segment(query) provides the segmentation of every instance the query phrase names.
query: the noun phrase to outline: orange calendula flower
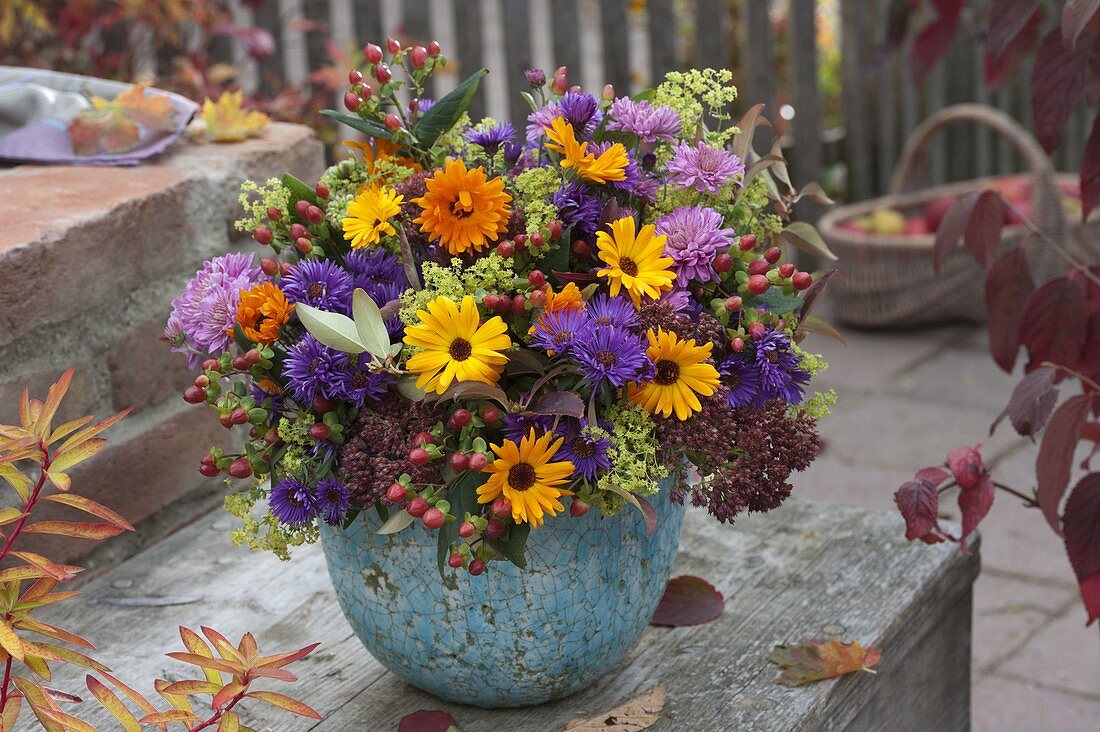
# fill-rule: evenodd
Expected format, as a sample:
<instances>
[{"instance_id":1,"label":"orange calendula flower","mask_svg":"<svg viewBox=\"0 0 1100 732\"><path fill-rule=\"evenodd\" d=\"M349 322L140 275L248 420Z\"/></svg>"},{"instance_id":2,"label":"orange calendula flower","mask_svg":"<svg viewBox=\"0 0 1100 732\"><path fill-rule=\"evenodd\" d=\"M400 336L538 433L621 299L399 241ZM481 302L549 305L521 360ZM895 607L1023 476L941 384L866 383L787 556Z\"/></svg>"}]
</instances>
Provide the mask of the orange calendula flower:
<instances>
[{"instance_id":1,"label":"orange calendula flower","mask_svg":"<svg viewBox=\"0 0 1100 732\"><path fill-rule=\"evenodd\" d=\"M671 289L675 274L673 270L674 260L665 255L666 236L657 234L654 225L648 223L637 232L634 217L626 216L611 223L611 234L603 230L597 232L598 256L607 266L597 271L597 276L608 278L610 285L610 295L617 296L624 288L636 307L640 307L642 295L656 300L662 293Z\"/></svg>"},{"instance_id":2,"label":"orange calendula flower","mask_svg":"<svg viewBox=\"0 0 1100 732\"><path fill-rule=\"evenodd\" d=\"M584 309L585 305L581 292L575 283L569 281L563 289L555 293L551 285L545 284L544 289L546 300L543 313L551 313L572 308L579 309ZM533 323L529 329L528 334L535 334L535 326Z\"/></svg>"},{"instance_id":3,"label":"orange calendula flower","mask_svg":"<svg viewBox=\"0 0 1100 732\"><path fill-rule=\"evenodd\" d=\"M421 207L422 214L414 220L431 239L440 241L450 254L456 255L471 251L481 251L507 230L511 210L508 204L512 199L504 190L504 179L498 178L488 179L482 166L468 170L463 160L451 159L424 182L428 192L413 201Z\"/></svg>"},{"instance_id":4,"label":"orange calendula flower","mask_svg":"<svg viewBox=\"0 0 1100 732\"><path fill-rule=\"evenodd\" d=\"M620 143L615 143L597 157L589 161L578 171L582 178L594 183L602 185L610 181L621 181L626 179L626 170L629 160L625 147Z\"/></svg>"},{"instance_id":5,"label":"orange calendula flower","mask_svg":"<svg viewBox=\"0 0 1100 732\"><path fill-rule=\"evenodd\" d=\"M708 342L702 346L697 346L695 340L681 340L672 332L649 329L646 334L649 344L647 354L655 366L655 377L645 384L629 384L628 389L628 398L652 414L668 417L674 414L682 421L703 408L697 395L710 396L714 394L719 384L719 375L715 367L705 361L710 357L713 344Z\"/></svg>"},{"instance_id":6,"label":"orange calendula flower","mask_svg":"<svg viewBox=\"0 0 1100 732\"><path fill-rule=\"evenodd\" d=\"M342 143L347 147L361 152L368 172L373 174L376 170L377 163L390 158L395 164L417 171L422 170L422 166L409 157L396 155L401 149L399 145L391 141L378 138L373 138L373 145L371 140L362 141L352 140L346 140Z\"/></svg>"},{"instance_id":7,"label":"orange calendula flower","mask_svg":"<svg viewBox=\"0 0 1100 732\"><path fill-rule=\"evenodd\" d=\"M615 143L598 156L588 151L588 142L577 142L574 127L559 116L551 120L551 124L543 128L548 139L547 148L562 155L560 166L575 170L582 178L597 184L603 184L609 181L624 181L629 160L625 147L620 143Z\"/></svg>"},{"instance_id":8,"label":"orange calendula flower","mask_svg":"<svg viewBox=\"0 0 1100 732\"><path fill-rule=\"evenodd\" d=\"M268 346L278 339L281 328L288 320L295 306L289 302L279 287L271 282L263 282L248 290L241 291L237 311L236 319L246 337L253 342Z\"/></svg>"},{"instance_id":9,"label":"orange calendula flower","mask_svg":"<svg viewBox=\"0 0 1100 732\"><path fill-rule=\"evenodd\" d=\"M549 432L536 439L534 429L518 443L506 439L502 445L490 445L498 458L482 469L491 474L486 482L477 488L479 504L489 503L502 496L510 502L513 521L520 523L526 522L535 527L542 525L545 515L554 516L565 509L558 498L574 493L561 487L568 482L574 470L572 461L551 461L563 443L561 436L552 442L554 434Z\"/></svg>"}]
</instances>

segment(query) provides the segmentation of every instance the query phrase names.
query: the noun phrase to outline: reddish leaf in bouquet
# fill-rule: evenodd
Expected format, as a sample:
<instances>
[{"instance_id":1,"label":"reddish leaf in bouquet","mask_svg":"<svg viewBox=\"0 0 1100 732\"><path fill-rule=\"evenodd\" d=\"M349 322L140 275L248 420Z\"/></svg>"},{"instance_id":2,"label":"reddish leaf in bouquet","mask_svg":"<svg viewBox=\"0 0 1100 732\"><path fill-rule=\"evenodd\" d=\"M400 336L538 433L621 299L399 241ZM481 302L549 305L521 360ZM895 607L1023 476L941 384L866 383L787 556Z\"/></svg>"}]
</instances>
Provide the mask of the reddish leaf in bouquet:
<instances>
[{"instance_id":1,"label":"reddish leaf in bouquet","mask_svg":"<svg viewBox=\"0 0 1100 732\"><path fill-rule=\"evenodd\" d=\"M1059 514L1059 505L1068 483L1072 467L1074 452L1088 413L1089 397L1085 395L1078 395L1064 402L1054 413L1043 436L1036 464L1038 491L1038 500L1041 509L1048 522L1055 532L1061 534L1062 530Z\"/></svg>"},{"instance_id":2,"label":"reddish leaf in bouquet","mask_svg":"<svg viewBox=\"0 0 1100 732\"><path fill-rule=\"evenodd\" d=\"M941 543L944 538L938 522L938 493L934 485L927 481L918 479L904 484L895 492L895 502L906 523L906 539L910 541L918 539L928 544Z\"/></svg>"},{"instance_id":3,"label":"reddish leaf in bouquet","mask_svg":"<svg viewBox=\"0 0 1100 732\"><path fill-rule=\"evenodd\" d=\"M999 415L991 426L990 433L994 431L1001 420L1007 415L1017 433L1023 436L1032 436L1038 433L1046 423L1057 401L1059 391L1053 386L1056 373L1053 368L1040 368L1026 375L1015 387L1009 402L1004 411Z\"/></svg>"},{"instance_id":4,"label":"reddish leaf in bouquet","mask_svg":"<svg viewBox=\"0 0 1100 732\"><path fill-rule=\"evenodd\" d=\"M1056 27L1043 38L1035 59L1030 85L1032 115L1037 138L1047 152L1052 153L1059 146L1065 126L1070 114L1084 95L1090 55L1088 51L1096 35L1090 28L1080 35L1078 42L1079 47L1073 50L1068 49L1063 41L1061 27Z\"/></svg>"},{"instance_id":5,"label":"reddish leaf in bouquet","mask_svg":"<svg viewBox=\"0 0 1100 732\"><path fill-rule=\"evenodd\" d=\"M1063 527L1066 548L1079 583L1082 597L1088 613L1088 625L1100 617L1100 473L1090 473L1081 479L1074 488L1066 504Z\"/></svg>"},{"instance_id":6,"label":"reddish leaf in bouquet","mask_svg":"<svg viewBox=\"0 0 1100 732\"><path fill-rule=\"evenodd\" d=\"M777 645L768 660L784 669L775 682L787 686L797 686L859 671L874 673L873 669L882 659L881 653L875 647L864 647L859 642L843 643L837 639L825 639L815 638L793 646Z\"/></svg>"},{"instance_id":7,"label":"reddish leaf in bouquet","mask_svg":"<svg viewBox=\"0 0 1100 732\"><path fill-rule=\"evenodd\" d=\"M991 190L975 190L960 196L947 211L937 230L933 251L933 267L937 274L941 273L945 262L961 237L965 238L966 247L974 260L985 269L990 269L999 241L1004 220L1005 204L999 193Z\"/></svg>"},{"instance_id":8,"label":"reddish leaf in bouquet","mask_svg":"<svg viewBox=\"0 0 1100 732\"><path fill-rule=\"evenodd\" d=\"M1062 36L1066 45L1070 50L1074 50L1081 35L1090 23L1095 21L1094 17L1100 9L1100 0L1068 0L1062 12L1061 24Z\"/></svg>"},{"instance_id":9,"label":"reddish leaf in bouquet","mask_svg":"<svg viewBox=\"0 0 1100 732\"><path fill-rule=\"evenodd\" d=\"M1030 350L1031 360L1028 366L1029 372L1046 361L1071 369L1076 369L1079 363L1081 346L1085 339L1087 323L1085 289L1079 282L1068 277L1059 277L1048 281L1031 294L1026 303L1021 329L1021 340Z\"/></svg>"},{"instance_id":10,"label":"reddish leaf in bouquet","mask_svg":"<svg viewBox=\"0 0 1100 732\"><path fill-rule=\"evenodd\" d=\"M963 4L962 0L938 0L935 4L939 16L925 27L916 38L910 54L910 64L915 84L920 85L929 71L942 59L950 47L955 35Z\"/></svg>"},{"instance_id":11,"label":"reddish leaf in bouquet","mask_svg":"<svg viewBox=\"0 0 1100 732\"><path fill-rule=\"evenodd\" d=\"M982 445L978 445L972 448L968 447L958 447L950 451L947 457L947 464L960 488L966 490L976 487L984 471L984 467L979 450Z\"/></svg>"},{"instance_id":12,"label":"reddish leaf in bouquet","mask_svg":"<svg viewBox=\"0 0 1100 732\"><path fill-rule=\"evenodd\" d=\"M1042 0L992 0L990 6L988 36L986 43L988 53L996 59L1003 53L1009 44L1017 37L1036 14L1042 4Z\"/></svg>"},{"instance_id":13,"label":"reddish leaf in bouquet","mask_svg":"<svg viewBox=\"0 0 1100 732\"><path fill-rule=\"evenodd\" d=\"M960 538L964 552L968 551L966 545L966 538L973 532L988 513L994 500L996 490L992 478L989 474L982 474L973 487L960 490L958 501L962 516L962 534Z\"/></svg>"},{"instance_id":14,"label":"reddish leaf in bouquet","mask_svg":"<svg viewBox=\"0 0 1100 732\"><path fill-rule=\"evenodd\" d=\"M458 727L456 720L448 713L438 710L419 710L403 717L399 723L398 732L446 732L450 729Z\"/></svg>"},{"instance_id":15,"label":"reddish leaf in bouquet","mask_svg":"<svg viewBox=\"0 0 1100 732\"><path fill-rule=\"evenodd\" d=\"M712 621L722 614L724 607L724 597L710 583L698 577L688 575L676 577L670 580L651 620L651 624L660 626L677 627L703 624Z\"/></svg>"},{"instance_id":16,"label":"reddish leaf in bouquet","mask_svg":"<svg viewBox=\"0 0 1100 732\"><path fill-rule=\"evenodd\" d=\"M1080 183L1083 222L1100 201L1100 117L1097 117L1094 122L1083 152L1080 175Z\"/></svg>"},{"instance_id":17,"label":"reddish leaf in bouquet","mask_svg":"<svg viewBox=\"0 0 1100 732\"><path fill-rule=\"evenodd\" d=\"M987 41L986 50L984 57L984 77L986 85L990 91L996 90L1017 73L1023 60L1034 51L1038 44L1042 17L1041 12L1035 12L1024 22L1023 26L1010 40L1002 53L995 55L992 50L991 42ZM1038 4L1038 0L1024 0L1024 4ZM991 11L991 27L994 22ZM1021 5L1017 0L1014 4Z\"/></svg>"}]
</instances>

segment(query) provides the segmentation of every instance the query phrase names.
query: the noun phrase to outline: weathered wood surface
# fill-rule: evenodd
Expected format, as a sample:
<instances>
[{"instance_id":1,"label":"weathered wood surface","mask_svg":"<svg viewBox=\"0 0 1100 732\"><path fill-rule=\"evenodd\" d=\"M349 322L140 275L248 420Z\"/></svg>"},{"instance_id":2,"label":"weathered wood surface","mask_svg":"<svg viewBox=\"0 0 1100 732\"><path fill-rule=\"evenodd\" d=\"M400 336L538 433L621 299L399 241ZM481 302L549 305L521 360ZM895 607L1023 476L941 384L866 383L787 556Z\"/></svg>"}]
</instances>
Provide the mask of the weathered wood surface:
<instances>
[{"instance_id":1,"label":"weathered wood surface","mask_svg":"<svg viewBox=\"0 0 1100 732\"><path fill-rule=\"evenodd\" d=\"M688 512L676 573L698 574L712 581L728 598L724 615L708 625L676 629L650 628L626 663L588 691L556 703L531 709L488 711L442 703L410 687L383 669L358 643L337 606L319 547L305 549L290 563L232 547L226 535L231 522L221 514L207 517L86 585L83 597L43 618L82 631L98 645L97 657L144 691L154 675L178 681L187 668L160 655L180 648L176 624L208 624L235 638L250 629L269 653L320 641L324 645L297 667L301 680L294 692L325 715L322 722L307 721L254 705L249 708L258 730L329 732L394 730L403 714L425 707L450 710L465 732L485 730L561 730L570 718L598 714L662 683L668 686L668 700L655 730L965 730L969 727L970 585L979 567L976 553L968 557L952 546L925 547L905 543L898 517L793 500L777 513L738 520L734 528L719 526L695 509ZM877 675L859 674L792 690L773 683L778 670L766 661L774 645L833 635L878 645L885 656ZM81 676L65 673L53 685L74 691L83 687ZM94 722L105 719L90 710L95 701L79 705Z\"/></svg>"}]
</instances>

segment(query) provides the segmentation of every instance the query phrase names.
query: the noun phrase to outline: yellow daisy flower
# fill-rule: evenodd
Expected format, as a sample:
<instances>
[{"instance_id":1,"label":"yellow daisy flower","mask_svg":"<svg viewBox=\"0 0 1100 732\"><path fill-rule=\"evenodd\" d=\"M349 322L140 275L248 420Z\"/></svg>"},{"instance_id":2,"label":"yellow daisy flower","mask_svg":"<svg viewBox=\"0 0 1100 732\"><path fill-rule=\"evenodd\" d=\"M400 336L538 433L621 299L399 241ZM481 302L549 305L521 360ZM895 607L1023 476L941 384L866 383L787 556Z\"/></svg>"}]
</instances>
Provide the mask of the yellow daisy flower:
<instances>
[{"instance_id":1,"label":"yellow daisy flower","mask_svg":"<svg viewBox=\"0 0 1100 732\"><path fill-rule=\"evenodd\" d=\"M534 429L517 445L513 440L505 440L502 446L490 445L497 458L482 469L491 474L486 483L477 488L479 504L490 503L502 495L510 502L513 520L518 523L525 522L534 527L542 526L544 515L554 516L565 508L558 499L564 495L573 495L572 491L559 487L568 482L575 466L569 461L551 462L565 438L559 437L552 443L553 433L547 433L536 439Z\"/></svg>"},{"instance_id":2,"label":"yellow daisy flower","mask_svg":"<svg viewBox=\"0 0 1100 732\"><path fill-rule=\"evenodd\" d=\"M560 165L567 168L581 168L595 157L587 152L588 142L577 142L573 126L562 117L558 116L552 119L550 126L544 126L543 129L549 141L546 145L547 149L560 153L562 157Z\"/></svg>"},{"instance_id":3,"label":"yellow daisy flower","mask_svg":"<svg viewBox=\"0 0 1100 732\"><path fill-rule=\"evenodd\" d=\"M713 365L705 362L710 356L713 344L709 342L702 346L697 346L694 340L680 340L675 333L658 329L656 333L651 329L646 332L649 344L647 355L655 365L655 377L645 384L629 384L628 397L652 414L668 417L674 413L678 419L684 420L702 408L697 395L710 396L714 394L719 384L719 374Z\"/></svg>"},{"instance_id":4,"label":"yellow daisy flower","mask_svg":"<svg viewBox=\"0 0 1100 732\"><path fill-rule=\"evenodd\" d=\"M390 220L400 212L400 207L405 199L393 189L372 186L360 192L348 206L348 216L341 221L345 239L350 240L352 249L358 249L377 244L383 235L393 236L396 231Z\"/></svg>"},{"instance_id":5,"label":"yellow daisy flower","mask_svg":"<svg viewBox=\"0 0 1100 732\"><path fill-rule=\"evenodd\" d=\"M459 308L449 297L439 296L427 304L427 311L421 310L416 313L421 323L407 328L404 340L406 344L424 349L408 359L406 366L409 371L418 374L417 387L441 394L454 382L475 381L492 384L497 382L508 359L504 354L512 345L504 322L498 315L482 324L473 296L465 295Z\"/></svg>"},{"instance_id":6,"label":"yellow daisy flower","mask_svg":"<svg viewBox=\"0 0 1100 732\"><path fill-rule=\"evenodd\" d=\"M634 218L627 215L610 224L611 234L604 230L597 232L598 257L609 266L597 271L597 276L609 278L611 296L619 295L620 290L625 289L636 307L640 308L641 296L658 299L662 292L671 290L675 274L671 268L674 263L673 259L664 255L666 236L656 234L654 225L648 223L637 233Z\"/></svg>"},{"instance_id":7,"label":"yellow daisy flower","mask_svg":"<svg viewBox=\"0 0 1100 732\"><path fill-rule=\"evenodd\" d=\"M414 200L422 209L421 215L413 221L432 239L440 241L451 255L457 255L469 251L481 251L507 230L511 210L508 204L512 199L504 190L504 180L500 177L488 179L482 166L467 171L464 161L452 159L425 181L427 191L424 196Z\"/></svg>"}]
</instances>

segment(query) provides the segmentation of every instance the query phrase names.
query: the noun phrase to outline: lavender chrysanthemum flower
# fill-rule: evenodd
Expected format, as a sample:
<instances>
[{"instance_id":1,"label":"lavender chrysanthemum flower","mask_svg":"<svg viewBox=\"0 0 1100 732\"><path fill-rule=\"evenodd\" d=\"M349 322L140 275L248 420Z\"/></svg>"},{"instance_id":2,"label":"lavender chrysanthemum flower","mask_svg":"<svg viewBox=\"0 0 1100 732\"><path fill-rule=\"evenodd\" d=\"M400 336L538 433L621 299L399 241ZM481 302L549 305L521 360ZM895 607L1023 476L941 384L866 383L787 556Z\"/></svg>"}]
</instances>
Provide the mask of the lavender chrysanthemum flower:
<instances>
[{"instance_id":1,"label":"lavender chrysanthemum flower","mask_svg":"<svg viewBox=\"0 0 1100 732\"><path fill-rule=\"evenodd\" d=\"M478 145L490 156L495 155L502 145L511 140L515 134L515 130L512 124L495 122L488 125L474 127L467 132L465 138L468 142Z\"/></svg>"},{"instance_id":2,"label":"lavender chrysanthemum flower","mask_svg":"<svg viewBox=\"0 0 1100 732\"><path fill-rule=\"evenodd\" d=\"M518 442L530 432L531 428L535 430L537 436L549 431L553 423L553 417L526 412L505 414L503 418L502 432L506 438Z\"/></svg>"},{"instance_id":3,"label":"lavender chrysanthemum flower","mask_svg":"<svg viewBox=\"0 0 1100 732\"><path fill-rule=\"evenodd\" d=\"M572 477L593 480L598 474L611 468L611 462L607 454L611 441L607 437L595 436L587 428L589 423L584 419L578 420L564 419L559 423L557 433L565 439L555 455L554 460L573 462L574 468ZM610 426L602 423L601 428L606 429Z\"/></svg>"},{"instance_id":4,"label":"lavender chrysanthemum flower","mask_svg":"<svg viewBox=\"0 0 1100 732\"><path fill-rule=\"evenodd\" d=\"M379 285L396 285L403 291L407 286L407 280L401 263L397 256L379 248L354 251L344 255L344 264L351 273L354 288L360 288L373 295Z\"/></svg>"},{"instance_id":5,"label":"lavender chrysanthemum flower","mask_svg":"<svg viewBox=\"0 0 1100 732\"><path fill-rule=\"evenodd\" d=\"M723 216L712 208L701 206L679 207L656 221L656 231L666 236L665 253L675 261L676 282L685 285L691 280L707 282L717 278L712 265L715 255L732 245L733 229L723 227Z\"/></svg>"},{"instance_id":6,"label":"lavender chrysanthemum flower","mask_svg":"<svg viewBox=\"0 0 1100 732\"><path fill-rule=\"evenodd\" d=\"M655 107L648 101L636 101L626 97L620 97L611 104L610 117L605 129L616 131L623 131L637 136L640 141L646 143L653 143L660 139L672 143L680 133L681 121L678 113L670 107L664 106Z\"/></svg>"},{"instance_id":7,"label":"lavender chrysanthemum flower","mask_svg":"<svg viewBox=\"0 0 1100 732\"><path fill-rule=\"evenodd\" d=\"M283 375L287 380L291 394L301 405L309 405L318 395L330 398L338 398L340 385L347 366L346 361L347 355L322 344L311 335L307 334L303 339L289 349L283 368Z\"/></svg>"},{"instance_id":8,"label":"lavender chrysanthemum flower","mask_svg":"<svg viewBox=\"0 0 1100 732\"><path fill-rule=\"evenodd\" d=\"M187 354L189 367L195 369L207 356L218 356L228 348L234 324L240 291L249 289L264 278L261 271L254 261L254 255L232 253L206 261L178 298L172 301L172 309L165 332L175 351Z\"/></svg>"},{"instance_id":9,"label":"lavender chrysanthemum flower","mask_svg":"<svg viewBox=\"0 0 1100 732\"><path fill-rule=\"evenodd\" d=\"M730 406L736 409L748 406L757 402L761 392L761 379L755 363L741 354L733 353L719 365L719 371L722 376L722 382L728 387L727 400Z\"/></svg>"},{"instance_id":10,"label":"lavender chrysanthemum flower","mask_svg":"<svg viewBox=\"0 0 1100 732\"><path fill-rule=\"evenodd\" d=\"M384 372L370 370L369 366L374 358L368 353L363 353L348 358L346 367L335 387L335 392L341 397L354 404L357 408L361 408L367 401L375 402L379 400L386 394L390 380L389 376Z\"/></svg>"},{"instance_id":11,"label":"lavender chrysanthemum flower","mask_svg":"<svg viewBox=\"0 0 1100 732\"><path fill-rule=\"evenodd\" d=\"M598 326L591 323L574 345L570 357L578 365L583 381L598 390L605 384L618 389L630 382L641 380L646 374L651 362L646 354L646 347L641 336L616 326Z\"/></svg>"},{"instance_id":12,"label":"lavender chrysanthemum flower","mask_svg":"<svg viewBox=\"0 0 1100 732\"><path fill-rule=\"evenodd\" d=\"M682 142L675 147L674 157L668 162L669 181L685 188L694 188L698 191L717 194L722 185L745 172L744 164L738 156L726 150L707 146L705 142L700 141L694 147Z\"/></svg>"},{"instance_id":13,"label":"lavender chrysanthemum flower","mask_svg":"<svg viewBox=\"0 0 1100 732\"><path fill-rule=\"evenodd\" d=\"M311 489L295 479L288 477L279 482L272 488L269 500L269 508L279 521L290 526L299 527L305 525L318 515L319 509L317 496Z\"/></svg>"},{"instance_id":14,"label":"lavender chrysanthemum flower","mask_svg":"<svg viewBox=\"0 0 1100 732\"><path fill-rule=\"evenodd\" d=\"M293 303L302 303L322 310L335 312L346 315L350 314L353 288L353 279L349 273L331 260L306 260L298 263L284 279L281 284L282 289L288 300Z\"/></svg>"},{"instance_id":15,"label":"lavender chrysanthemum flower","mask_svg":"<svg viewBox=\"0 0 1100 732\"><path fill-rule=\"evenodd\" d=\"M694 306L698 304L689 291L683 287L676 287L674 282L673 290L663 291L657 301L667 303L673 312L680 313L687 311L688 316L697 316L698 312Z\"/></svg>"},{"instance_id":16,"label":"lavender chrysanthemum flower","mask_svg":"<svg viewBox=\"0 0 1100 732\"><path fill-rule=\"evenodd\" d=\"M809 380L810 376L808 372L801 368L801 360L791 348L790 339L779 330L771 330L755 343L755 364L760 375L761 387L760 402L769 399L780 399L788 403L800 403L803 398L803 387Z\"/></svg>"},{"instance_id":17,"label":"lavender chrysanthemum flower","mask_svg":"<svg viewBox=\"0 0 1100 732\"><path fill-rule=\"evenodd\" d=\"M568 353L575 344L580 333L587 324L587 318L582 310L575 308L565 308L560 310L544 312L536 321L534 325L534 332L531 342L532 347L544 350L549 354L563 355Z\"/></svg>"},{"instance_id":18,"label":"lavender chrysanthemum flower","mask_svg":"<svg viewBox=\"0 0 1100 732\"><path fill-rule=\"evenodd\" d=\"M600 292L587 302L585 311L592 323L597 326L613 326L626 329L636 327L639 323L636 311L628 299L621 297L613 297Z\"/></svg>"},{"instance_id":19,"label":"lavender chrysanthemum flower","mask_svg":"<svg viewBox=\"0 0 1100 732\"><path fill-rule=\"evenodd\" d=\"M595 191L575 181L573 181L553 192L552 202L558 211L558 217L566 227L571 227L573 240L581 239L593 243L603 207L603 203Z\"/></svg>"},{"instance_id":20,"label":"lavender chrysanthemum flower","mask_svg":"<svg viewBox=\"0 0 1100 732\"><path fill-rule=\"evenodd\" d=\"M351 506L351 499L350 492L346 486L338 480L333 478L325 478L318 481L314 488L320 514L329 525L336 526L341 524Z\"/></svg>"}]
</instances>

